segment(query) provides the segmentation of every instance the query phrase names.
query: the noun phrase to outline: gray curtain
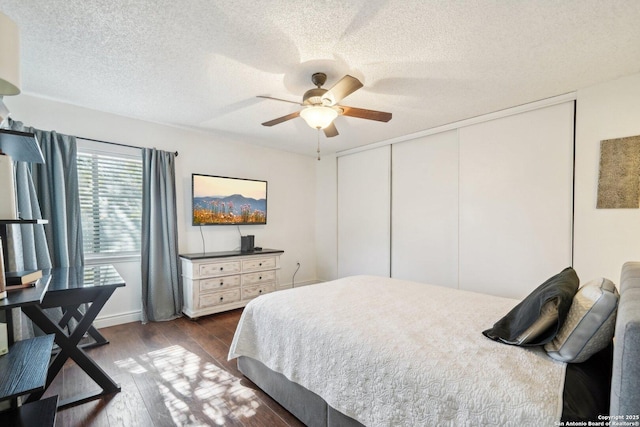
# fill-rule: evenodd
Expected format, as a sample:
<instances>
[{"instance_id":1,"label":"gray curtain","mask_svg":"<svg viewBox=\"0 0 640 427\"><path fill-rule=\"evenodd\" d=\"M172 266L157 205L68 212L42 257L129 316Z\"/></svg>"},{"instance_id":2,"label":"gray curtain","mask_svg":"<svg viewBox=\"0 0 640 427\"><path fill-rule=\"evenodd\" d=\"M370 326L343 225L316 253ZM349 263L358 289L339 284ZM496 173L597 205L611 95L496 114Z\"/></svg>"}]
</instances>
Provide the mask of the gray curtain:
<instances>
[{"instance_id":1,"label":"gray curtain","mask_svg":"<svg viewBox=\"0 0 640 427\"><path fill-rule=\"evenodd\" d=\"M52 266L47 244L45 231L43 225L14 225L7 228L9 253L8 258L10 271L15 271L45 269L51 268ZM29 165L23 162L16 162L16 181L17 203L20 217L26 219L43 219L41 212Z\"/></svg>"},{"instance_id":2,"label":"gray curtain","mask_svg":"<svg viewBox=\"0 0 640 427\"><path fill-rule=\"evenodd\" d=\"M142 149L143 167L142 239L141 244L141 257L143 322L170 320L181 316L182 300L178 259L178 242L175 179L175 153L146 148Z\"/></svg>"},{"instance_id":3,"label":"gray curtain","mask_svg":"<svg viewBox=\"0 0 640 427\"><path fill-rule=\"evenodd\" d=\"M45 230L54 267L78 267L84 265L84 260L79 192L77 168L77 147L75 137L59 134L54 131L48 132L32 129L39 141L46 163L33 166L33 178L40 203L43 217L49 219L50 225Z\"/></svg>"},{"instance_id":4,"label":"gray curtain","mask_svg":"<svg viewBox=\"0 0 640 427\"><path fill-rule=\"evenodd\" d=\"M40 217L48 220L48 225L44 226L45 239L51 259L49 266L39 259L33 268L66 267L83 266L84 260L77 169L77 147L75 137L36 129L24 126L21 122L10 120L11 129L35 134L37 138L45 159L45 164L25 164L18 162L17 174L18 208L23 218L36 218L35 213L39 201ZM22 232L22 245L31 232L36 233L42 227L21 226ZM23 260L26 265L32 262L31 255L24 254ZM43 251L41 244L36 244L34 251ZM41 235L33 241L42 242ZM31 177L28 176L28 169L31 173Z\"/></svg>"}]
</instances>

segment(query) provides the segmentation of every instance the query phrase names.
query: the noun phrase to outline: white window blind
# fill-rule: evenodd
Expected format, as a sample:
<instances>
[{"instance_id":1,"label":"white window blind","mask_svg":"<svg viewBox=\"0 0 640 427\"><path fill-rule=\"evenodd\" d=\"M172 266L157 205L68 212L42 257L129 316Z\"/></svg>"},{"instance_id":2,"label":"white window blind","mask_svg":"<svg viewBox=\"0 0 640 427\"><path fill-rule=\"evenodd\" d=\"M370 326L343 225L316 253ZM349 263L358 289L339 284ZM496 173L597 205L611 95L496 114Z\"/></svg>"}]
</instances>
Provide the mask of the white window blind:
<instances>
[{"instance_id":1,"label":"white window blind","mask_svg":"<svg viewBox=\"0 0 640 427\"><path fill-rule=\"evenodd\" d=\"M112 154L78 150L78 172L84 249L85 257L89 259L106 257L140 255L142 197L142 159L126 155Z\"/></svg>"}]
</instances>

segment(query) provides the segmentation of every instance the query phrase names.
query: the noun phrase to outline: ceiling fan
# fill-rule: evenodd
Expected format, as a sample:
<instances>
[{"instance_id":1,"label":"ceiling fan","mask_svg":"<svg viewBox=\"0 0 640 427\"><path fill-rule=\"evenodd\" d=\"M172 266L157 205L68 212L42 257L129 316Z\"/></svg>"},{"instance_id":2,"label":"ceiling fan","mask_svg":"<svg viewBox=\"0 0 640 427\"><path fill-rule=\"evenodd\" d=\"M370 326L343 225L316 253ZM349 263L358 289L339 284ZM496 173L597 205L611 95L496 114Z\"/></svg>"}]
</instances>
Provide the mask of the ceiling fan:
<instances>
[{"instance_id":1,"label":"ceiling fan","mask_svg":"<svg viewBox=\"0 0 640 427\"><path fill-rule=\"evenodd\" d=\"M318 87L308 90L303 96L302 103L266 96L257 96L261 98L270 99L297 104L306 107L301 110L263 123L264 126L272 126L295 118L299 116L303 118L309 126L315 129L322 129L327 137L337 136L338 132L333 121L337 116L341 115L384 122L388 122L392 117L391 113L345 106L336 104L346 97L364 86L358 79L347 74L328 90L321 88L327 77L325 73L318 72L313 74L311 80Z\"/></svg>"}]
</instances>

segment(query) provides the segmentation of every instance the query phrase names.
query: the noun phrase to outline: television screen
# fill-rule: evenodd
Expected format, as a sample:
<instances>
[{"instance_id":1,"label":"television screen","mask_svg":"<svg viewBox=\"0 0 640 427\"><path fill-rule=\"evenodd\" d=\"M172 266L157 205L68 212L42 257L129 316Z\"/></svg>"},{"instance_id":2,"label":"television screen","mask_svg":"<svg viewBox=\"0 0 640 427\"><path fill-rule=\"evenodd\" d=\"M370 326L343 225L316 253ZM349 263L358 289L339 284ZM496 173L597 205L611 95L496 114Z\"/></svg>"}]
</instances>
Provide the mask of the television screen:
<instances>
[{"instance_id":1,"label":"television screen","mask_svg":"<svg viewBox=\"0 0 640 427\"><path fill-rule=\"evenodd\" d=\"M237 225L266 224L267 218L267 182L265 181L215 176L192 174L192 211L193 225Z\"/></svg>"}]
</instances>

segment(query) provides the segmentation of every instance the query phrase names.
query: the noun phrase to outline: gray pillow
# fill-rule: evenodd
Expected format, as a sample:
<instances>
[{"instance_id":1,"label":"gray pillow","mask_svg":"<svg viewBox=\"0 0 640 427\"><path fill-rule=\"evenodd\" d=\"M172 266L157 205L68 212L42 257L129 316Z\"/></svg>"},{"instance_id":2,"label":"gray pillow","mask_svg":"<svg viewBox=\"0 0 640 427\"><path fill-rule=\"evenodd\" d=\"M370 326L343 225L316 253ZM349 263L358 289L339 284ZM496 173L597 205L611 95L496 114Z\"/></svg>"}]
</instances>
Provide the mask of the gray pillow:
<instances>
[{"instance_id":1,"label":"gray pillow","mask_svg":"<svg viewBox=\"0 0 640 427\"><path fill-rule=\"evenodd\" d=\"M565 322L554 339L545 345L545 349L552 358L565 362L578 363L586 361L594 354L603 349L610 343L613 337L619 296L614 284L609 280L604 278L600 278L587 283L579 289L574 298Z\"/></svg>"}]
</instances>

